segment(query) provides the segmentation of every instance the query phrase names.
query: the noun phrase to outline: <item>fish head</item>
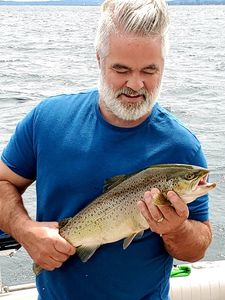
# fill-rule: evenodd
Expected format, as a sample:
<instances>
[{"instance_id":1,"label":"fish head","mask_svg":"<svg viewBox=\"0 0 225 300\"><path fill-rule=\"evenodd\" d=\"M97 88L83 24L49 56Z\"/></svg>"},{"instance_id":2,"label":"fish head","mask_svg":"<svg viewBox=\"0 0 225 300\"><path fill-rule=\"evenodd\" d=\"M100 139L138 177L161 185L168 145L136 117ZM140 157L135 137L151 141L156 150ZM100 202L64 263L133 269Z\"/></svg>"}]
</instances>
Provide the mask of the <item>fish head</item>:
<instances>
[{"instance_id":1,"label":"fish head","mask_svg":"<svg viewBox=\"0 0 225 300\"><path fill-rule=\"evenodd\" d=\"M167 179L172 183L171 190L175 191L181 198L185 203L189 203L193 201L197 198L202 196L206 194L211 190L216 187L216 183L208 183L209 170L198 166L188 165L177 165L167 171Z\"/></svg>"}]
</instances>

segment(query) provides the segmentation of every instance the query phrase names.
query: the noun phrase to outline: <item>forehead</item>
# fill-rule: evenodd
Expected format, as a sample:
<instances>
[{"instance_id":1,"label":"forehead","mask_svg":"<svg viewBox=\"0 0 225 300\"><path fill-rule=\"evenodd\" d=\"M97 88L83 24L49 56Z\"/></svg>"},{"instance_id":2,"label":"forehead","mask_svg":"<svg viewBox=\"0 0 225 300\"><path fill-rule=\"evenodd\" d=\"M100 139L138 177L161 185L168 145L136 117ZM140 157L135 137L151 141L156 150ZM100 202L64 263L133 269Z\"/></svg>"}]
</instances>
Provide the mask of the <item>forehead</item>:
<instances>
[{"instance_id":1,"label":"forehead","mask_svg":"<svg viewBox=\"0 0 225 300\"><path fill-rule=\"evenodd\" d=\"M138 65L138 67L144 67L150 64L156 64L158 65L163 64L164 60L163 50L163 42L161 36L147 37L139 37L131 35L124 35L112 33L109 37L108 53L107 58L109 63L118 63L130 66Z\"/></svg>"}]
</instances>

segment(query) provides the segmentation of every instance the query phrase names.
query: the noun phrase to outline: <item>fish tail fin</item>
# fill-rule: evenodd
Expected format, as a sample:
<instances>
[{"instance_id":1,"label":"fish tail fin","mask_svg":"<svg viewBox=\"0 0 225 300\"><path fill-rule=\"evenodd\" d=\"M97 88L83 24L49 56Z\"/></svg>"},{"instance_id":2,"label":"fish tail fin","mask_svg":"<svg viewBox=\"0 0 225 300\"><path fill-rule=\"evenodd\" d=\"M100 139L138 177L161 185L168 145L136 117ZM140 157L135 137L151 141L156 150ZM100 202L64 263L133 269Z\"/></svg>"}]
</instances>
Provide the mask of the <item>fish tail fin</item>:
<instances>
[{"instance_id":1,"label":"fish tail fin","mask_svg":"<svg viewBox=\"0 0 225 300\"><path fill-rule=\"evenodd\" d=\"M33 263L33 268L32 266L33 271L36 276L40 274L44 269L42 267L35 263Z\"/></svg>"}]
</instances>

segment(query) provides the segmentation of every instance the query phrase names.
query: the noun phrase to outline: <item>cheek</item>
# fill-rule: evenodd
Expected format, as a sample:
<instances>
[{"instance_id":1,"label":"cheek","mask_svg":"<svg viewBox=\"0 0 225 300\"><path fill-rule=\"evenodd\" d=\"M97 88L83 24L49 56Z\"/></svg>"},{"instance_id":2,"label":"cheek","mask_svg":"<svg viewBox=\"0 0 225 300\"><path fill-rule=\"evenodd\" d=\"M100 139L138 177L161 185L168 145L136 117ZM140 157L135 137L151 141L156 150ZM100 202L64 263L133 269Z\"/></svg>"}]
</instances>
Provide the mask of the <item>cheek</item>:
<instances>
[{"instance_id":1,"label":"cheek","mask_svg":"<svg viewBox=\"0 0 225 300\"><path fill-rule=\"evenodd\" d=\"M145 86L148 91L153 91L159 88L161 83L161 76L154 76L146 80L145 81Z\"/></svg>"},{"instance_id":2,"label":"cheek","mask_svg":"<svg viewBox=\"0 0 225 300\"><path fill-rule=\"evenodd\" d=\"M112 72L111 72L107 74L106 73L105 79L108 85L114 89L115 91L115 89L119 89L125 86L126 82L126 79L121 75L116 74Z\"/></svg>"}]
</instances>

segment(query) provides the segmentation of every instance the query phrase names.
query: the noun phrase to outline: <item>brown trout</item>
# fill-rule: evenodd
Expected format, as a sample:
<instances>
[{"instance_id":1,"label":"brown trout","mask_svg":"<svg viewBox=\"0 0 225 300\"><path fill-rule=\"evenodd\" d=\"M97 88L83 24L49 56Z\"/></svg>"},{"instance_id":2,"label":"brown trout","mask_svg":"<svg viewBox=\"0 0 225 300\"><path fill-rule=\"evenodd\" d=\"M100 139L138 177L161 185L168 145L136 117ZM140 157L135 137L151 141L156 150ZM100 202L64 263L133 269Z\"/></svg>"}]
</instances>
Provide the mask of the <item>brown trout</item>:
<instances>
[{"instance_id":1,"label":"brown trout","mask_svg":"<svg viewBox=\"0 0 225 300\"><path fill-rule=\"evenodd\" d=\"M59 222L59 234L76 247L76 252L83 262L87 261L101 245L124 239L123 247L125 250L136 236L141 236L145 230L149 228L148 223L137 208L137 202L143 198L144 193L152 188L158 188L161 193L154 200L155 205L169 205L170 203L166 197L168 191L175 191L185 203L189 203L193 201L197 198L207 193L215 187L217 183L208 183L207 181L209 170L197 166L181 164L165 164L161 165L154 165L136 173L114 177L106 182L105 190L103 194L98 197L73 217ZM41 270L40 267L34 266L34 271L37 275Z\"/></svg>"}]
</instances>

